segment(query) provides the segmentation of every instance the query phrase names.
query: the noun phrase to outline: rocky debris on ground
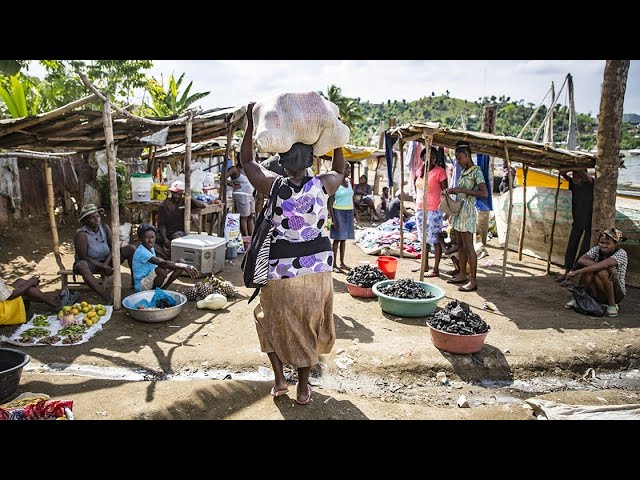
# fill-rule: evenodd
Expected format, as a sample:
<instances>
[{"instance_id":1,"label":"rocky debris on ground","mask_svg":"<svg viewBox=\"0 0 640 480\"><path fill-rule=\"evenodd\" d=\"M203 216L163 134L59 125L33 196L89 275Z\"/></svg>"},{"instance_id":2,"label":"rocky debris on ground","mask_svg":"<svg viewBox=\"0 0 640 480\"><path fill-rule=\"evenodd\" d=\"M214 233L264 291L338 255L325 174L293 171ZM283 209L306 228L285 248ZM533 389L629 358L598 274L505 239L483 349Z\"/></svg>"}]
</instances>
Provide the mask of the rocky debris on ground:
<instances>
[{"instance_id":1,"label":"rocky debris on ground","mask_svg":"<svg viewBox=\"0 0 640 480\"><path fill-rule=\"evenodd\" d=\"M346 279L350 283L363 288L371 288L375 283L386 280L387 278L380 269L375 266L366 264L368 265L359 265L352 269Z\"/></svg>"},{"instance_id":2,"label":"rocky debris on ground","mask_svg":"<svg viewBox=\"0 0 640 480\"><path fill-rule=\"evenodd\" d=\"M426 299L434 297L433 293L427 291L421 287L421 286L410 279L402 279L380 287L378 290L386 295L397 298L404 299Z\"/></svg>"},{"instance_id":3,"label":"rocky debris on ground","mask_svg":"<svg viewBox=\"0 0 640 480\"><path fill-rule=\"evenodd\" d=\"M468 304L457 300L453 300L446 305L444 309L435 313L427 322L433 328L449 333L463 335L481 334L489 331L490 327L478 314L472 312Z\"/></svg>"}]
</instances>

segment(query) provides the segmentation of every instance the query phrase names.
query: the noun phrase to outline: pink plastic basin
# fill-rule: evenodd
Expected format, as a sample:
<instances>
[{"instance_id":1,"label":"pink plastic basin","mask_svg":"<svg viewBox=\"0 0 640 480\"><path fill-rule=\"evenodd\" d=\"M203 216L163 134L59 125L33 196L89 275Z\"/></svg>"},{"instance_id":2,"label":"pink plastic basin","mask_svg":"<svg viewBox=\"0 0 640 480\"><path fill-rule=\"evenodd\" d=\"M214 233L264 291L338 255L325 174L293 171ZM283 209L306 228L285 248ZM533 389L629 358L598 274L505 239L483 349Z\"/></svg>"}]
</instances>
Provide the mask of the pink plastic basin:
<instances>
[{"instance_id":1,"label":"pink plastic basin","mask_svg":"<svg viewBox=\"0 0 640 480\"><path fill-rule=\"evenodd\" d=\"M485 341L488 332L472 335L464 335L454 334L442 331L429 326L431 333L432 344L441 350L458 354L469 354L478 352L483 348Z\"/></svg>"},{"instance_id":2,"label":"pink plastic basin","mask_svg":"<svg viewBox=\"0 0 640 480\"><path fill-rule=\"evenodd\" d=\"M348 292L354 297L367 298L373 298L377 296L373 293L373 288L367 288L361 287L357 285L346 282Z\"/></svg>"}]
</instances>

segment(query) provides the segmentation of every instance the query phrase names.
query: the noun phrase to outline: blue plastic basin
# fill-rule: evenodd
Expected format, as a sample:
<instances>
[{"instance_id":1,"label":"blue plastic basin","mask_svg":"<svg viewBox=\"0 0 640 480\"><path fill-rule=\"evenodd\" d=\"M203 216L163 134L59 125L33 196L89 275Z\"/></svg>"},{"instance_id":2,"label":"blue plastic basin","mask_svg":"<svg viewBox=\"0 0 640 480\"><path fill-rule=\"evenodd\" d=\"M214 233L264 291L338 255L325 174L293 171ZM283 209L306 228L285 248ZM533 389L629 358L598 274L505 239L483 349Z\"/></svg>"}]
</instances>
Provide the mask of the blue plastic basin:
<instances>
[{"instance_id":1,"label":"blue plastic basin","mask_svg":"<svg viewBox=\"0 0 640 480\"><path fill-rule=\"evenodd\" d=\"M386 280L374 284L372 288L374 293L377 297L382 310L387 313L403 317L425 317L433 314L436 310L439 302L445 295L445 291L439 287L425 282L417 281L413 281L425 290L433 293L434 297L426 299L402 299L389 296L379 291L379 288L395 282L397 280Z\"/></svg>"}]
</instances>

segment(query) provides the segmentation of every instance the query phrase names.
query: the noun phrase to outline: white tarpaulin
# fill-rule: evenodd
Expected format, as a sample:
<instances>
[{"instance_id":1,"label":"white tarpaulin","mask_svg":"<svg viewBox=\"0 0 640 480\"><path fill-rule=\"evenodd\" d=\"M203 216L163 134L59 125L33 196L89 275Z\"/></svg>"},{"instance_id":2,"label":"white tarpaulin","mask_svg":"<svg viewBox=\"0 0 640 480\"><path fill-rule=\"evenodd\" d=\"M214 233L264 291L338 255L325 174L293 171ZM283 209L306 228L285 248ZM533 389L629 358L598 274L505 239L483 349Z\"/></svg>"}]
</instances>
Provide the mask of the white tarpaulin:
<instances>
[{"instance_id":1,"label":"white tarpaulin","mask_svg":"<svg viewBox=\"0 0 640 480\"><path fill-rule=\"evenodd\" d=\"M525 401L533 408L535 414L539 420L640 420L640 404L606 405L599 406L562 404L547 400L535 399L529 399Z\"/></svg>"}]
</instances>

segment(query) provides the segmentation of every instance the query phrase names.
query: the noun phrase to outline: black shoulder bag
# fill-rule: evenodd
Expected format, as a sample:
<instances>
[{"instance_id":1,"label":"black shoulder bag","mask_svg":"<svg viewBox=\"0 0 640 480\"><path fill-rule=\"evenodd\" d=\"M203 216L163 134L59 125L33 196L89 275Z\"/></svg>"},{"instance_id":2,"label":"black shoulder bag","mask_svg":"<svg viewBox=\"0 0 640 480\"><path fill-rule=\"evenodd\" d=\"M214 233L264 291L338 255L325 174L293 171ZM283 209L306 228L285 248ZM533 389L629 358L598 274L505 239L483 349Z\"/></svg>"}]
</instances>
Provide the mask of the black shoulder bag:
<instances>
[{"instance_id":1,"label":"black shoulder bag","mask_svg":"<svg viewBox=\"0 0 640 480\"><path fill-rule=\"evenodd\" d=\"M277 198L277 194L284 180L283 176L278 176L274 181L271 188L269 200L260 213L255 223L254 232L251 238L251 242L242 262L241 267L243 271L243 277L245 286L251 288L256 288L249 300L248 304L256 297L259 292L260 288L267 284L267 277L269 270L269 257L270 249L273 238L274 225L272 221L273 213Z\"/></svg>"}]
</instances>

